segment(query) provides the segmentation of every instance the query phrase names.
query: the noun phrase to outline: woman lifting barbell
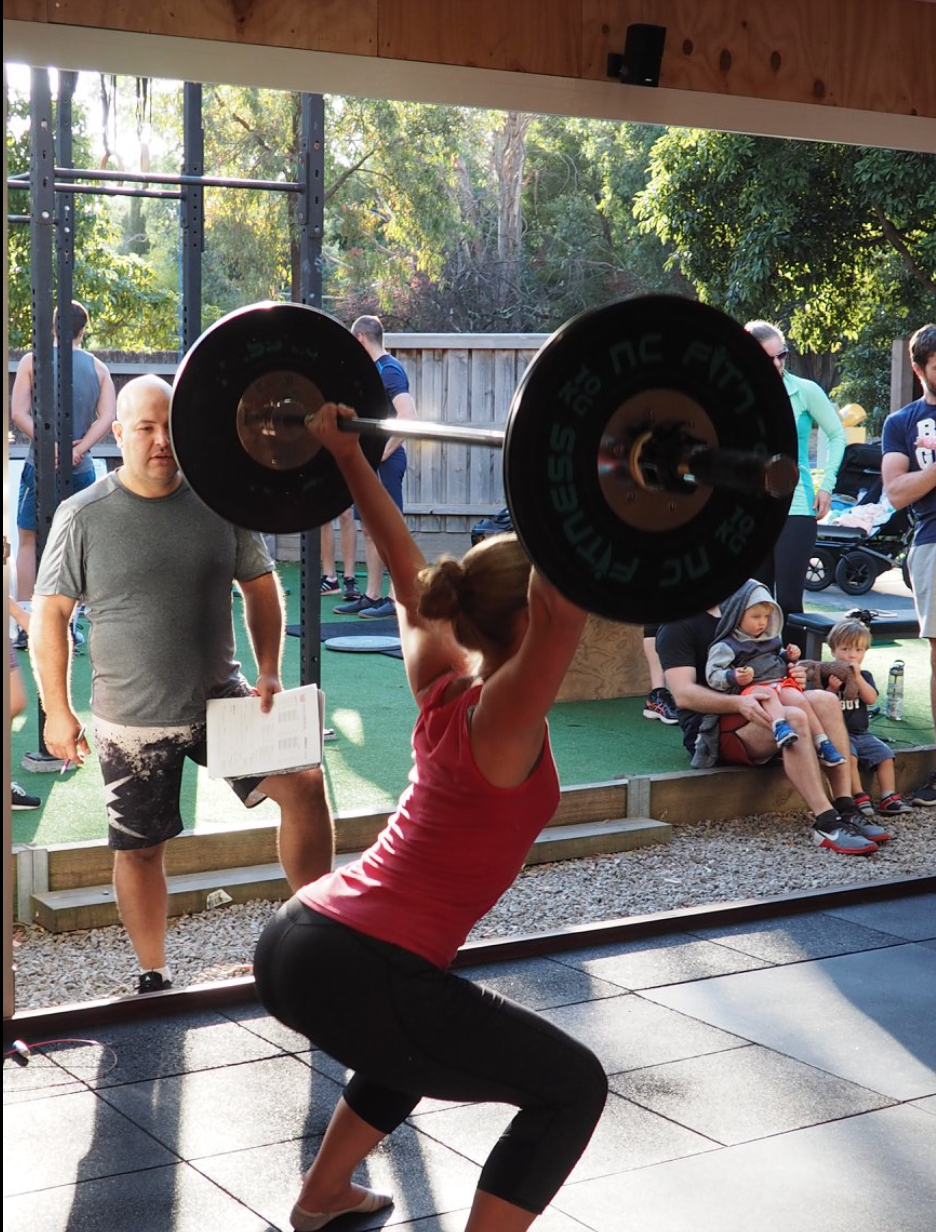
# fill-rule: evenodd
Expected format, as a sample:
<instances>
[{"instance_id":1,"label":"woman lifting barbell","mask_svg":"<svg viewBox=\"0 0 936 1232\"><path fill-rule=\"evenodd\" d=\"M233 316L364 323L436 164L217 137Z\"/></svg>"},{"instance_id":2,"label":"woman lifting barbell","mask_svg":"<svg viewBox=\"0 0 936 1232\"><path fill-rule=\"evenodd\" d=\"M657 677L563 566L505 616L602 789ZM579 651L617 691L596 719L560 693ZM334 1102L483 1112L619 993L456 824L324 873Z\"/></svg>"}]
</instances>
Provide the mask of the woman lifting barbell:
<instances>
[{"instance_id":1,"label":"woman lifting barbell","mask_svg":"<svg viewBox=\"0 0 936 1232\"><path fill-rule=\"evenodd\" d=\"M291 1219L300 1232L318 1229L342 1213L377 1210L393 1201L352 1181L356 1165L425 1098L514 1104L519 1111L487 1157L465 1231L523 1232L545 1208L579 1159L601 1114L608 1088L602 1065L587 1048L538 1015L449 972L449 965L472 927L512 883L535 837L556 811L560 787L549 744L546 716L576 649L587 616L543 579L512 535L485 539L459 560L427 563L362 452L359 436L338 430L337 418L354 418L351 409L326 402L308 424L313 437L332 454L394 580L407 678L418 705L409 785L379 838L360 858L305 887L281 908L260 939L254 964L258 996L271 1013L354 1071L301 1188Z\"/></svg>"}]
</instances>

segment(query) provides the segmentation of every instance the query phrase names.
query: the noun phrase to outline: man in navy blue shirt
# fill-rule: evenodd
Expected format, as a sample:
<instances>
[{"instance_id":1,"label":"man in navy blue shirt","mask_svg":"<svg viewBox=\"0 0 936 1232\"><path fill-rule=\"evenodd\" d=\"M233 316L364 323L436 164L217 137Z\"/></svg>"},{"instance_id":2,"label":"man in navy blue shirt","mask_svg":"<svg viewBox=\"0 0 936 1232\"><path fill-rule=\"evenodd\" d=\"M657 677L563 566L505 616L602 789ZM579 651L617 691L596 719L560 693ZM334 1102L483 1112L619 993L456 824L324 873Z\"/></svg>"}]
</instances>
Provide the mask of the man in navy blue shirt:
<instances>
[{"instance_id":1,"label":"man in navy blue shirt","mask_svg":"<svg viewBox=\"0 0 936 1232\"><path fill-rule=\"evenodd\" d=\"M403 419L417 419L415 405L409 390L408 378L401 364L385 350L382 322L375 316L364 315L358 318L351 327L351 331L377 366L391 406L391 415ZM392 594L392 585L386 598L382 597L384 564L365 526L362 522L365 539L365 558L367 569L367 580L364 593L360 598L337 606L335 612L341 614L356 614L365 619L395 616L395 605ZM403 508L403 479L407 464L407 456L402 437L389 437L386 443L377 474L402 514Z\"/></svg>"},{"instance_id":2,"label":"man in navy blue shirt","mask_svg":"<svg viewBox=\"0 0 936 1232\"><path fill-rule=\"evenodd\" d=\"M896 510L910 506L916 519L913 542L908 562L921 636L929 641L931 669L930 689L933 718L936 727L936 324L926 324L912 334L909 345L911 366L922 387L922 397L888 416L882 434L882 476L885 495ZM934 769L924 785L908 799L916 806L936 807L936 773Z\"/></svg>"}]
</instances>

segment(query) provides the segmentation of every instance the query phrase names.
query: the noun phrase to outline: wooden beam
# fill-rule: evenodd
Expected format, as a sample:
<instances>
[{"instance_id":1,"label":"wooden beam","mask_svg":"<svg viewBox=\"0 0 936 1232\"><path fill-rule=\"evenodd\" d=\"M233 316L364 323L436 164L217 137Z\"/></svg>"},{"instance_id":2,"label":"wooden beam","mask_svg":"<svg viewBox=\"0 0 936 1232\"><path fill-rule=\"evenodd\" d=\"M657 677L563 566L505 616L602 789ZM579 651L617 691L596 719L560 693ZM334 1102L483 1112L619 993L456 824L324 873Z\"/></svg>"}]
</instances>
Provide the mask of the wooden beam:
<instances>
[{"instance_id":1,"label":"wooden beam","mask_svg":"<svg viewBox=\"0 0 936 1232\"><path fill-rule=\"evenodd\" d=\"M852 138L841 137L843 112L889 115L919 122L894 132L895 147L936 149L936 132L919 121L936 118L936 82L911 49L936 46L936 6L926 0L789 0L781 7L731 0L701 5L695 0L581 0L578 4L529 0L476 0L460 6L429 0L269 0L219 0L209 5L180 6L173 0L154 0L143 6L120 0L4 0L6 54L31 62L112 71L346 93L632 119L657 118L657 122L768 132L756 110L738 104L752 100L824 113L829 139L886 145L883 133L855 129ZM640 22L666 29L659 90L621 85L608 77L608 53L623 51L628 26ZM202 70L191 70L176 55L163 65L158 43L198 43L194 55ZM147 54L113 64L114 35L143 37ZM271 75L271 55L299 55L304 70L283 75L284 60ZM719 121L711 99L729 100L733 120ZM342 63L309 62L308 55L322 55ZM36 26L30 40L15 26ZM682 97L660 107L669 92ZM787 134L821 138L822 132L791 133Z\"/></svg>"}]
</instances>

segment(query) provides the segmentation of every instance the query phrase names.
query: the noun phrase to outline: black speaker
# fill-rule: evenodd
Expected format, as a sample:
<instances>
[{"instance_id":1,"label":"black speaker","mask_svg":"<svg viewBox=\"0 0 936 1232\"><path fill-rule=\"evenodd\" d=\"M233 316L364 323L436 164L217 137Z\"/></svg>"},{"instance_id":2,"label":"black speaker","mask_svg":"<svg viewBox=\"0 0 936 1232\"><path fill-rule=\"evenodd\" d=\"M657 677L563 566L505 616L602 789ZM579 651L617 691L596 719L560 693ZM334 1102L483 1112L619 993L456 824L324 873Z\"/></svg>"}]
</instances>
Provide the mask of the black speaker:
<instances>
[{"instance_id":1,"label":"black speaker","mask_svg":"<svg viewBox=\"0 0 936 1232\"><path fill-rule=\"evenodd\" d=\"M611 53L608 58L608 75L619 78L622 83L652 87L658 86L667 28L656 25L638 23L627 26L624 54Z\"/></svg>"}]
</instances>

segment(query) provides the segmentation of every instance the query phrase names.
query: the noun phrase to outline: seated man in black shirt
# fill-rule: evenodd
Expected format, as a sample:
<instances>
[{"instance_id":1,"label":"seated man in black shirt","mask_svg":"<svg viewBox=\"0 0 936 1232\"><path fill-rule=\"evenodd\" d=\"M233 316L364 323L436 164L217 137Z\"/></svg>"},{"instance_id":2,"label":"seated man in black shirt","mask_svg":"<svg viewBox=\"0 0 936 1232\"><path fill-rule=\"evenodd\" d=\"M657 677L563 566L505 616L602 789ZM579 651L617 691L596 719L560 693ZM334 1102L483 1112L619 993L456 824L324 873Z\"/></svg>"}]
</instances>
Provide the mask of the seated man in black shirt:
<instances>
[{"instance_id":1,"label":"seated man in black shirt","mask_svg":"<svg viewBox=\"0 0 936 1232\"><path fill-rule=\"evenodd\" d=\"M711 747L711 759L694 760L694 764L763 765L779 754L770 718L762 707L758 690L743 695L717 692L704 684L707 655L719 625L720 611L717 607L688 618L660 626L656 642L667 685L676 702L685 747L695 759L699 737ZM883 842L887 832L871 823L856 809L852 796L848 763L823 770L819 764L803 710L786 706L786 720L802 738L781 750L785 773L814 815L813 837L816 844L842 854L870 854L878 849L874 831ZM817 696L816 709L824 729L837 747L849 748L836 696L829 694L835 704L830 706ZM835 797L830 799L826 777Z\"/></svg>"}]
</instances>

